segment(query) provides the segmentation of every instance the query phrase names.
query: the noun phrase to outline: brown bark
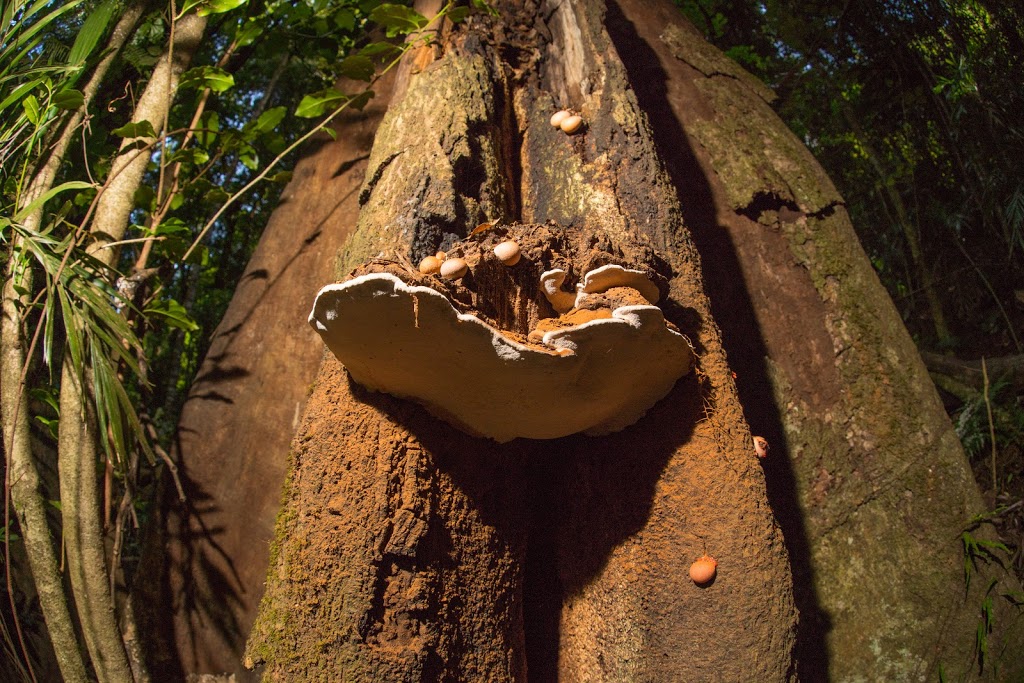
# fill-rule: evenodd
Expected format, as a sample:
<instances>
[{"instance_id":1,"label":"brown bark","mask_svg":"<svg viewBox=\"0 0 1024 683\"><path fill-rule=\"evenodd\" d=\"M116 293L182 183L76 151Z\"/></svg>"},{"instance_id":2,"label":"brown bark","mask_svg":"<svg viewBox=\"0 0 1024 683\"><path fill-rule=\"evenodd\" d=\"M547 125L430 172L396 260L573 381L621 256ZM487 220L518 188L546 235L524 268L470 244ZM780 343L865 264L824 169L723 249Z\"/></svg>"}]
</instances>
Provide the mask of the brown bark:
<instances>
[{"instance_id":1,"label":"brown bark","mask_svg":"<svg viewBox=\"0 0 1024 683\"><path fill-rule=\"evenodd\" d=\"M180 419L174 453L189 500L181 504L168 484L161 518L152 530L139 576L160 578L135 587L138 604L160 604L163 610L138 610L145 622L139 631L151 634L151 667L157 680L180 680L187 674L234 673L240 682L254 677L240 666L241 655L262 591L276 514L280 504L289 441L301 415L322 355L322 345L306 324L310 292L334 276L337 251L354 226L358 209L357 196L376 128L389 100L390 79L375 84L376 96L362 112L351 111L340 118L337 141L319 140L298 166L240 282L191 389Z\"/></svg>"},{"instance_id":2,"label":"brown bark","mask_svg":"<svg viewBox=\"0 0 1024 683\"><path fill-rule=\"evenodd\" d=\"M586 238L601 231L620 244L644 239L663 255L673 274L666 314L698 348L700 374L685 379L639 423L616 435L498 444L464 435L409 402L367 392L349 381L337 360L326 358L293 447L291 472L263 604L247 650L268 680L492 680L621 680L786 680L791 674L795 619L786 551L768 508L764 482L702 283L701 266L627 73L602 24L603 8L599 2L564 2L548 11L529 2L494 25L480 20L446 38L444 56L410 80L409 90L389 109L371 156L357 231L347 245L342 262L350 267L372 256L412 262L461 238L486 219L554 221ZM569 137L547 125L548 118L559 106L580 109L589 125L584 136ZM686 569L705 549L719 560L719 577L705 590L689 582Z\"/></svg>"},{"instance_id":3,"label":"brown bark","mask_svg":"<svg viewBox=\"0 0 1024 683\"><path fill-rule=\"evenodd\" d=\"M771 93L679 22L674 9L633 0L620 0L613 24L620 52L634 57L628 64L640 101L651 117L659 148L678 188L685 216L706 264L707 285L734 369L747 419L772 445L765 465L772 505L783 522L802 620L798 648L801 678L808 680L913 680L935 676L940 665L949 681L971 675L976 627L987 579L975 578L965 593L959 533L984 509L957 440L909 335L857 242L841 198L807 150L770 110ZM1021 635L1013 630L1012 609L996 616L997 630L990 637L985 675L1010 679ZM1019 590L1012 579L996 571L998 594Z\"/></svg>"}]
</instances>

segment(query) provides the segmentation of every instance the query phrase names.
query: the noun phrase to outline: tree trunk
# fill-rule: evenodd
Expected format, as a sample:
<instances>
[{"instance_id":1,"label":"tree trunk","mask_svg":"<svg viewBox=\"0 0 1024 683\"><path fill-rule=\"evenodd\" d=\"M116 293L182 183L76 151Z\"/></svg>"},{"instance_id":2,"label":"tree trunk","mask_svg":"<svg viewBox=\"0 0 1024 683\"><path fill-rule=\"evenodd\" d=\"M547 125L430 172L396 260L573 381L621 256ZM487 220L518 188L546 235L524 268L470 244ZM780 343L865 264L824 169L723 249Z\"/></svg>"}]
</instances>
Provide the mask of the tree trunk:
<instances>
[{"instance_id":1,"label":"tree trunk","mask_svg":"<svg viewBox=\"0 0 1024 683\"><path fill-rule=\"evenodd\" d=\"M609 15L620 54L625 54L638 98L652 120L658 146L679 192L685 217L706 265L706 284L737 381L747 420L773 448L765 463L771 505L780 518L789 548L801 621L798 642L799 673L803 680L931 680L941 667L949 681L977 675L975 639L989 577L1000 579L992 595L1021 590L1003 571L974 577L966 593L960 533L984 510L962 450L909 335L857 241L840 196L809 153L770 110L771 93L677 20L674 9L633 0L621 0ZM1015 681L1013 651L1021 651L1021 633L1013 609L1000 597L983 673Z\"/></svg>"},{"instance_id":2,"label":"tree trunk","mask_svg":"<svg viewBox=\"0 0 1024 683\"><path fill-rule=\"evenodd\" d=\"M354 227L358 209L357 196L376 128L387 106L392 76L375 84L376 96L362 112L350 111L339 117L337 142L320 139L299 163L219 325L183 409L173 453L188 500L179 502L174 486L167 480L158 519L151 526L134 590L136 604L159 605L159 609L138 610L142 633L148 634L150 670L166 672L164 680L182 680L190 674L234 674L239 682L255 677L241 666L242 652L262 594L276 514L280 506L288 445L300 418L323 353L322 343L307 332L308 294L333 276L338 249Z\"/></svg>"},{"instance_id":3,"label":"tree trunk","mask_svg":"<svg viewBox=\"0 0 1024 683\"><path fill-rule=\"evenodd\" d=\"M478 19L442 38L444 56L409 79L408 90L389 108L371 154L357 231L344 249L342 272L371 257L411 261L449 246L489 219L554 222L584 236L603 233L615 244L646 240L671 266L670 299L661 306L698 349L699 373L685 377L644 419L622 432L602 437L571 436L549 441L519 440L503 445L463 434L410 402L367 391L352 383L333 356L323 364L293 447L290 474L267 586L247 652L269 680L471 680L510 681L535 680L787 680L791 675L796 620L786 550L767 503L764 480L702 283L701 265L620 56L602 25L604 9L600 2L564 2L552 9L520 2L497 22ZM581 112L588 124L584 135L569 137L547 124L552 112L568 106ZM702 589L687 578L688 566L706 550L720 562L718 578Z\"/></svg>"}]
</instances>

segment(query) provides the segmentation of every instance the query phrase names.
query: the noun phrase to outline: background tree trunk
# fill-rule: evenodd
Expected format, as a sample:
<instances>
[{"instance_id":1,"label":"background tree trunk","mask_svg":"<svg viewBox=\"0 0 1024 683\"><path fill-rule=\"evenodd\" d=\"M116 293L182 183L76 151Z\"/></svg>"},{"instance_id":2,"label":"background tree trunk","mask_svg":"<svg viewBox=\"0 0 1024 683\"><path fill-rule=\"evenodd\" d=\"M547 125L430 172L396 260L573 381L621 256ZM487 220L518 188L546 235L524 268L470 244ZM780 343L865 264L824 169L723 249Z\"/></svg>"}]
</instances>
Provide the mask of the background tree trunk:
<instances>
[{"instance_id":1,"label":"background tree trunk","mask_svg":"<svg viewBox=\"0 0 1024 683\"><path fill-rule=\"evenodd\" d=\"M345 248L344 267L375 257L412 261L449 245L487 219L557 222L585 233L599 229L615 237L644 236L670 261L675 276L665 312L697 345L701 375L689 375L642 421L618 435L498 444L464 435L411 404L352 385L333 356L323 366L293 448L291 472L265 597L247 651L270 680L526 680L613 680L728 679L785 680L791 673L795 618L785 549L767 505L764 483L701 281L699 260L683 224L675 190L662 169L644 116L628 86L628 76L602 25L601 3L562 3L552 14L529 2L495 24L479 22L443 38L445 56L411 79L406 94L389 108L371 155L357 231ZM589 125L585 136L567 137L546 122L560 106L580 109ZM687 579L687 568L706 549L720 561L719 578L704 590Z\"/></svg>"},{"instance_id":2,"label":"background tree trunk","mask_svg":"<svg viewBox=\"0 0 1024 683\"><path fill-rule=\"evenodd\" d=\"M141 633L149 634L150 666L158 680L181 680L188 674L234 673L239 682L256 677L241 666L241 654L262 593L275 517L280 506L289 442L299 420L323 353L322 343L307 331L309 294L334 275L337 251L353 229L358 209L357 195L376 127L387 105L393 77L375 84L376 96L362 112L352 111L339 117L337 142L322 138L298 165L218 327L184 407L173 452L188 500L180 502L173 484L166 480L159 519L152 525L134 591L136 604L161 605L161 610L140 609Z\"/></svg>"}]
</instances>

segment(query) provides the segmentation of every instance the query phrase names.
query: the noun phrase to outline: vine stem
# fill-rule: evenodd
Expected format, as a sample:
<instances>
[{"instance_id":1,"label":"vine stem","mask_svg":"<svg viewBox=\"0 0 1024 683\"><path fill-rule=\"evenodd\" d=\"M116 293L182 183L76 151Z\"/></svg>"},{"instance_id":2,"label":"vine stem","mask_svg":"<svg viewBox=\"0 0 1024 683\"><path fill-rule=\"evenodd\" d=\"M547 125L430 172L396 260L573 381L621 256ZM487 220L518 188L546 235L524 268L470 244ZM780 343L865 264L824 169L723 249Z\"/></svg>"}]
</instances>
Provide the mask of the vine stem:
<instances>
[{"instance_id":1,"label":"vine stem","mask_svg":"<svg viewBox=\"0 0 1024 683\"><path fill-rule=\"evenodd\" d=\"M990 398L990 383L984 356L981 362L983 381L983 395L987 413L991 446L991 459L990 464L992 483L994 493L998 493L997 472L997 449L992 408Z\"/></svg>"}]
</instances>

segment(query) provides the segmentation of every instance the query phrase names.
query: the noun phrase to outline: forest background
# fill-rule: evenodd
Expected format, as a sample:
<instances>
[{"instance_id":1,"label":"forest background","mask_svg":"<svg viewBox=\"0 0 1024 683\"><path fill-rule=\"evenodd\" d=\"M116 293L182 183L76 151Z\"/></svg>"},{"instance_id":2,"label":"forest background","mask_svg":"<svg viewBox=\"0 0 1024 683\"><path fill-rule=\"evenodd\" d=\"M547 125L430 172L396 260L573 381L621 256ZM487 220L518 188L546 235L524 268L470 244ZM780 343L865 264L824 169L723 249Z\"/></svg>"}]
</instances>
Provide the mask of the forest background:
<instances>
[{"instance_id":1,"label":"forest background","mask_svg":"<svg viewBox=\"0 0 1024 683\"><path fill-rule=\"evenodd\" d=\"M64 553L88 586L91 562L100 562L111 583L108 595L124 594L135 577L142 536L162 468L172 468L167 452L188 388L303 146L330 135L330 121L344 109L365 106L376 78L406 50L379 39L413 34L426 26L420 15L375 1L245 2L241 0L189 0L178 6L156 3L8 1L3 3L0 45L0 222L4 247L3 415L6 485L3 537L7 600L0 601L5 680L29 679L49 658L47 638L61 651L47 607L45 583L26 581L28 562L43 562L63 571ZM1003 542L982 549L1024 574L1024 267L1024 130L1016 113L1023 110L1024 20L1015 1L723 2L678 2L685 15L715 44L776 92L775 109L821 162L844 196L858 235L939 386ZM33 559L33 540L16 519L42 519L54 538L81 538L57 557ZM99 517L68 503L88 480L103 482ZM90 591L75 589L76 611L89 615ZM457 22L472 8L445 5L447 17ZM26 490L37 480L45 496L35 502ZM340 79L367 86L334 90ZM67 425L73 418L82 425L77 440ZM129 230L112 228L120 211ZM37 455L18 454L19 443ZM87 532L68 535L68 524Z\"/></svg>"}]
</instances>

